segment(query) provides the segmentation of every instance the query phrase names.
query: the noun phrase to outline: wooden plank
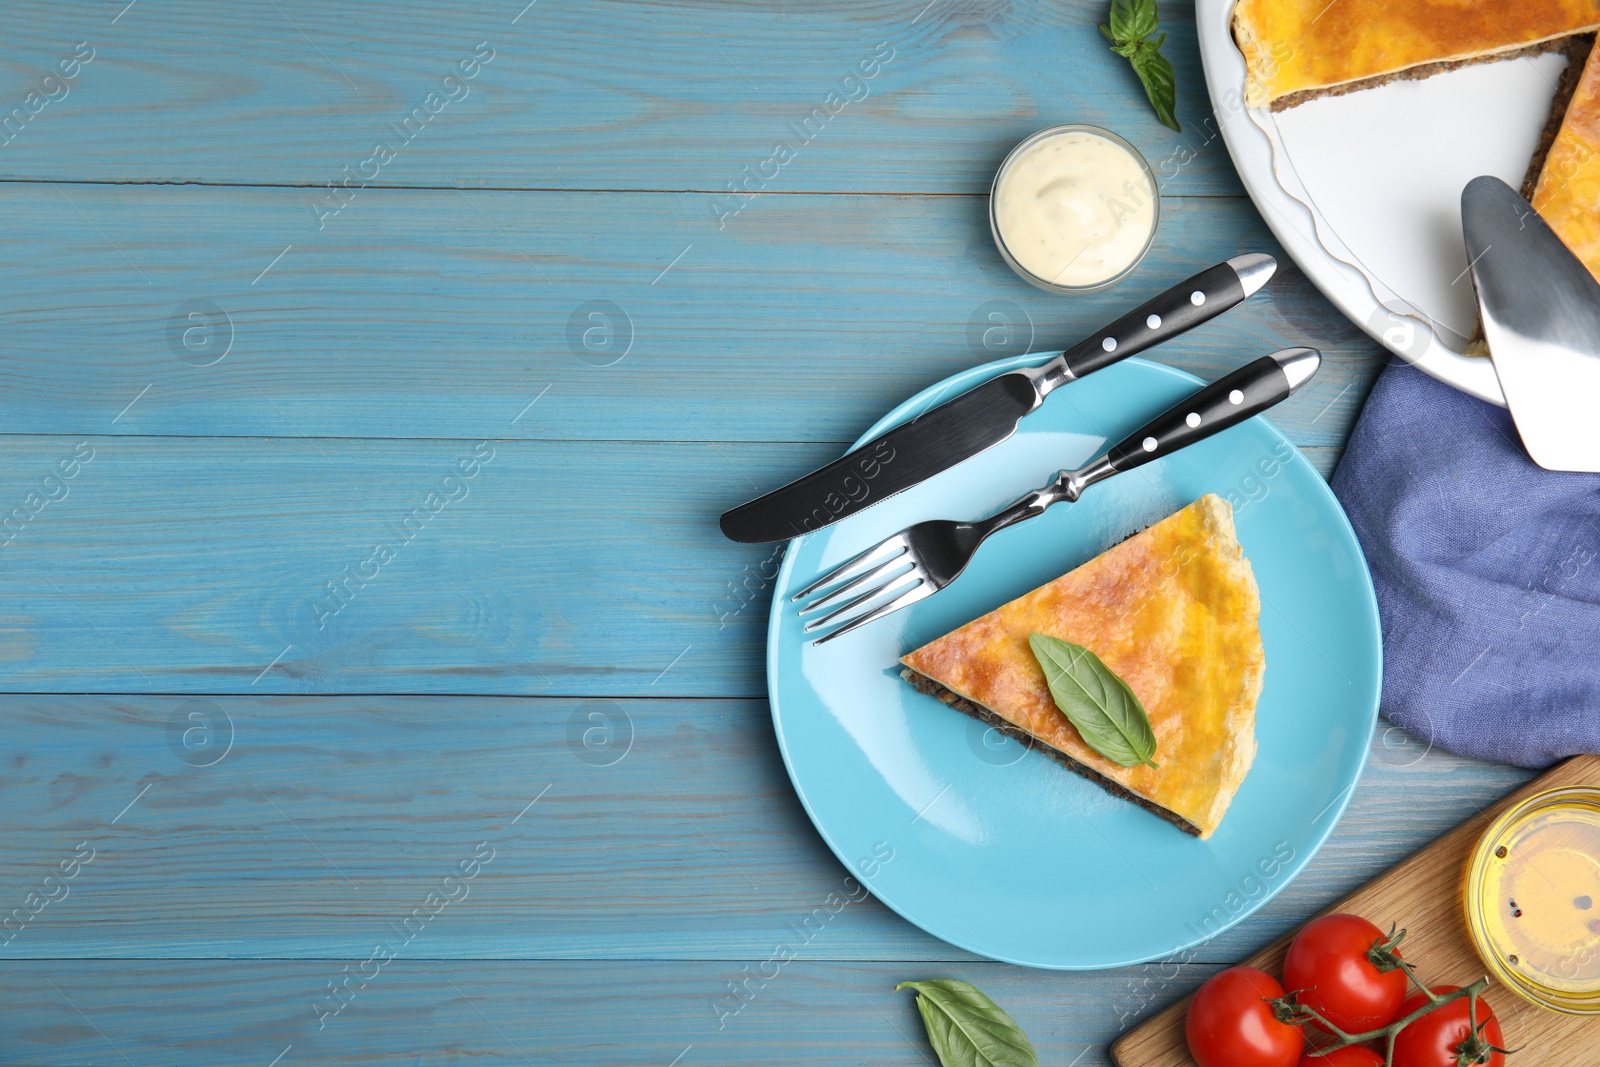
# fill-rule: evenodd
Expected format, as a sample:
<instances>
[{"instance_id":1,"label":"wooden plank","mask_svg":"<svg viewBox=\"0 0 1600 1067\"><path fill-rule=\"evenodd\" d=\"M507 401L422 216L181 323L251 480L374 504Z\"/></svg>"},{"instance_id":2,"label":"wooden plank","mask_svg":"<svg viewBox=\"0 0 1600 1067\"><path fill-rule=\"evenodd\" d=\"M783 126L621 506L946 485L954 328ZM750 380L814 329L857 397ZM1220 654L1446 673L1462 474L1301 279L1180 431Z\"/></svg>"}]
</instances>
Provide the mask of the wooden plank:
<instances>
[{"instance_id":1,"label":"wooden plank","mask_svg":"<svg viewBox=\"0 0 1600 1067\"><path fill-rule=\"evenodd\" d=\"M801 958L954 961L973 958L921 932L867 897L814 833L788 785L763 701L364 697L358 698L9 696L0 701L0 732L7 740L0 789L0 914L9 914L75 851L94 852L67 890L19 928L0 931L0 957L355 958L437 892L459 895L406 946L406 958L609 959L649 958L762 959L777 942L807 930ZM1232 963L1528 777L1527 773L1428 751L1397 731L1379 731L1369 770L1328 846L1284 895L1235 929L1175 961ZM1129 1023L1177 993L1147 989L1118 1009ZM465 889L444 885L443 878L490 850ZM832 895L838 905L824 923L806 924Z\"/></svg>"},{"instance_id":2,"label":"wooden plank","mask_svg":"<svg viewBox=\"0 0 1600 1067\"><path fill-rule=\"evenodd\" d=\"M1483 808L1414 855L1326 910L1358 914L1387 930L1391 923L1408 930L1404 953L1425 982L1465 985L1488 972L1471 941L1462 904L1462 876L1479 838L1501 812L1538 792L1568 786L1600 786L1600 756L1586 755L1567 760L1500 801ZM1555 1067L1600 1061L1600 1020L1557 1013L1534 1005L1504 989L1491 989L1488 999L1502 1025L1508 1045L1518 1050L1518 1061L1528 1067ZM1119 1040L1112 1050L1117 1067L1195 1067L1183 1034L1187 1000L1175 1003ZM1289 945L1288 934L1245 962L1278 975Z\"/></svg>"},{"instance_id":3,"label":"wooden plank","mask_svg":"<svg viewBox=\"0 0 1600 1067\"><path fill-rule=\"evenodd\" d=\"M135 692L438 692L760 696L764 614L755 604L774 574L770 548L730 545L716 528L716 514L774 476L760 454L729 463L707 444L244 439L12 437L0 483L7 519L0 593L7 636L0 688L13 691Z\"/></svg>"},{"instance_id":4,"label":"wooden plank","mask_svg":"<svg viewBox=\"0 0 1600 1067\"><path fill-rule=\"evenodd\" d=\"M14 436L0 478L0 615L5 631L0 692L438 693L706 696L764 696L765 619L780 548L729 544L715 526L718 513L827 454L823 447L774 445L731 457L726 446L702 443L380 441L288 438L75 438Z\"/></svg>"},{"instance_id":5,"label":"wooden plank","mask_svg":"<svg viewBox=\"0 0 1600 1067\"><path fill-rule=\"evenodd\" d=\"M1240 188L1209 116L1190 4L1163 3L1162 18L1178 81L1182 135L1160 126L1133 75L1092 26L1105 17L1104 4L973 7L942 0L820 0L801 12L706 0L615 0L531 6L512 0L490 6L459 0L398 2L375 8L350 0L214 6L114 2L65 7L31 0L7 4L7 35L0 49L0 113L23 110L0 154L0 177L13 180L183 182L317 186L353 175L382 185L697 190L701 204L763 169L771 192L983 192L1005 151L1036 128L1074 120L1112 127L1136 142L1181 192L1236 193ZM94 58L65 83L43 81L79 43ZM492 58L469 79L444 83L482 44ZM793 161L763 166L780 140L796 150ZM396 153L387 163L363 165L381 140ZM818 108L825 110L808 139L794 130ZM394 131L420 107L409 141Z\"/></svg>"},{"instance_id":6,"label":"wooden plank","mask_svg":"<svg viewBox=\"0 0 1600 1067\"><path fill-rule=\"evenodd\" d=\"M431 961L398 957L353 991L345 1008L320 1028L312 1006L327 1003L326 984L367 959L370 945L353 961L85 961L0 964L0 1022L8 1066L77 1067L126 1063L235 1067L294 1067L312 1064L471 1064L687 1067L789 1067L846 1063L885 1067L934 1064L909 992L894 993L893 985L907 978L952 977L974 982L1001 1003L1027 1031L1043 1063L1095 1067L1108 1063L1103 1047L1116 1031L1116 1003L1138 984L1188 989L1211 968L1134 968L1126 972L1059 975L987 963L935 966L901 963L767 963L770 945L752 959L707 962ZM727 984L748 981L749 992L739 1013Z\"/></svg>"},{"instance_id":7,"label":"wooden plank","mask_svg":"<svg viewBox=\"0 0 1600 1067\"><path fill-rule=\"evenodd\" d=\"M1381 359L1379 348L1342 317L1286 259L1246 200L1205 198L1169 199L1153 256L1129 281L1108 292L1068 299L1026 286L997 258L980 197L764 197L721 233L695 197L684 195L370 190L319 233L297 190L12 185L4 188L10 238L18 248L43 249L1 287L0 428L13 433L429 437L848 442L903 398L959 369L1016 352L1065 347L1185 276L1246 249L1268 249L1284 264L1279 280L1240 308L1159 350L1159 357L1209 378L1284 344L1315 344L1329 357L1319 381L1274 414L1301 444L1341 445Z\"/></svg>"}]
</instances>

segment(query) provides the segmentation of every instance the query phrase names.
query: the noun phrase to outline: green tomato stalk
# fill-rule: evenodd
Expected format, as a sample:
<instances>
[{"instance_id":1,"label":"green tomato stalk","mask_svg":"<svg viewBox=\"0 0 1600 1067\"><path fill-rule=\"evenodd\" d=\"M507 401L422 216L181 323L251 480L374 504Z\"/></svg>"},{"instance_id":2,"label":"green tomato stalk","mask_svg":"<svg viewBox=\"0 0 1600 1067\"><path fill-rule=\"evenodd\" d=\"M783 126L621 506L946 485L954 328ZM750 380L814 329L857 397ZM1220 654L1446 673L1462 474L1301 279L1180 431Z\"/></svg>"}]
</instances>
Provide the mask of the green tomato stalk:
<instances>
[{"instance_id":1,"label":"green tomato stalk","mask_svg":"<svg viewBox=\"0 0 1600 1067\"><path fill-rule=\"evenodd\" d=\"M1451 992L1439 995L1419 980L1412 964L1399 957L1395 951L1406 934L1391 927L1389 934L1376 941L1367 953L1368 959L1381 972L1403 970L1411 984L1424 996L1425 1002L1412 1012L1384 1027L1361 1033L1349 1033L1330 1022L1314 1009L1298 1002L1298 989L1268 1002L1279 1022L1294 1025L1314 1024L1336 1038L1332 1043L1311 1049L1314 1054L1324 1054L1347 1046L1383 1040L1385 1044L1385 1066L1392 1067L1395 1041L1401 1031L1413 1022L1455 1000L1467 998L1469 1007L1469 1037L1454 1049L1457 1054L1456 1067L1478 1067L1489 1062L1493 1053L1507 1055L1513 1051L1493 1045L1482 1034L1488 1020L1478 1022L1478 999L1491 982L1487 976Z\"/></svg>"}]
</instances>

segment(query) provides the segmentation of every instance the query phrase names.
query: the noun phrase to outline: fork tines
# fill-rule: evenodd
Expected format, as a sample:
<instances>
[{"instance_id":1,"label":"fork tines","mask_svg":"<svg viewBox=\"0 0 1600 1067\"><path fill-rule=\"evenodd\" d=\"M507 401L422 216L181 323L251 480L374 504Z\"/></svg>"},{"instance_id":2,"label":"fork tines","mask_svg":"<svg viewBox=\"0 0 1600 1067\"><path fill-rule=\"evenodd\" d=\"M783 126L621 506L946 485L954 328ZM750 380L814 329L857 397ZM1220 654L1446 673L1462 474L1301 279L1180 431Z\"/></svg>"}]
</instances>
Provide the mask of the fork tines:
<instances>
[{"instance_id":1,"label":"fork tines","mask_svg":"<svg viewBox=\"0 0 1600 1067\"><path fill-rule=\"evenodd\" d=\"M809 633L827 626L854 612L860 613L812 643L821 644L927 596L935 591L904 534L899 533L848 560L792 597L795 602L820 591L820 595L799 609L800 617L830 608L829 613L805 623L804 632ZM872 606L877 600L893 595L888 602Z\"/></svg>"}]
</instances>

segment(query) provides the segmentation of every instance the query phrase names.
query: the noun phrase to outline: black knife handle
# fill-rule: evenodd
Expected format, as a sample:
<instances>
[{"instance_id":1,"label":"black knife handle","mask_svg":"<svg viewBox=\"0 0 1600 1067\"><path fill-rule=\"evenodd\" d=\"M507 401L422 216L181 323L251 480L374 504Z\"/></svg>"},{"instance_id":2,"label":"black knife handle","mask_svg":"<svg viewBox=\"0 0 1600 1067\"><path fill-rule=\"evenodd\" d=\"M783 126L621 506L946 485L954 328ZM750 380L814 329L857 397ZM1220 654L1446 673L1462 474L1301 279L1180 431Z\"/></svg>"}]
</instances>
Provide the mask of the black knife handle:
<instances>
[{"instance_id":1,"label":"black knife handle","mask_svg":"<svg viewBox=\"0 0 1600 1067\"><path fill-rule=\"evenodd\" d=\"M1314 375L1322 360L1317 349L1289 348L1256 360L1210 384L1147 423L1107 452L1106 461L1114 471L1125 471L1164 456L1209 437L1269 409L1289 396Z\"/></svg>"},{"instance_id":2,"label":"black knife handle","mask_svg":"<svg viewBox=\"0 0 1600 1067\"><path fill-rule=\"evenodd\" d=\"M1080 378L1176 336L1236 306L1263 285L1276 268L1275 260L1263 254L1251 253L1211 266L1160 294L1066 352L1063 357L1073 378Z\"/></svg>"}]
</instances>

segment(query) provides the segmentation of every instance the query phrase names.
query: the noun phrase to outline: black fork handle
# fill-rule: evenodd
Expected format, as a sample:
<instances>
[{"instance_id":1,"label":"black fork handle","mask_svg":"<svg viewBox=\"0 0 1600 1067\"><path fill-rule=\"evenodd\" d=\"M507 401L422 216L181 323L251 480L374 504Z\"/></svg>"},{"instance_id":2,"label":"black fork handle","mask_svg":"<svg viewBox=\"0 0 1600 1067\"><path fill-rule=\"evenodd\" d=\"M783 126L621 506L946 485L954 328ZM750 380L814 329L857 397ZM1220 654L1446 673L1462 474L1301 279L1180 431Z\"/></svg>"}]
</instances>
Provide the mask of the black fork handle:
<instances>
[{"instance_id":1,"label":"black fork handle","mask_svg":"<svg viewBox=\"0 0 1600 1067\"><path fill-rule=\"evenodd\" d=\"M1110 449L1105 459L1114 472L1130 470L1198 442L1265 411L1289 397L1314 375L1320 364L1320 353L1310 348L1292 348L1262 357L1215 381L1153 419Z\"/></svg>"},{"instance_id":2,"label":"black fork handle","mask_svg":"<svg viewBox=\"0 0 1600 1067\"><path fill-rule=\"evenodd\" d=\"M1141 427L1098 459L1075 471L1061 471L1049 484L1021 498L990 517L971 524L979 542L996 532L1042 513L1056 503L1076 501L1087 487L1124 470L1129 470L1200 441L1267 410L1294 393L1317 372L1322 357L1316 349L1288 348L1261 358L1204 387Z\"/></svg>"}]
</instances>

